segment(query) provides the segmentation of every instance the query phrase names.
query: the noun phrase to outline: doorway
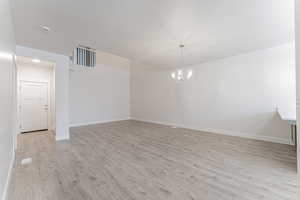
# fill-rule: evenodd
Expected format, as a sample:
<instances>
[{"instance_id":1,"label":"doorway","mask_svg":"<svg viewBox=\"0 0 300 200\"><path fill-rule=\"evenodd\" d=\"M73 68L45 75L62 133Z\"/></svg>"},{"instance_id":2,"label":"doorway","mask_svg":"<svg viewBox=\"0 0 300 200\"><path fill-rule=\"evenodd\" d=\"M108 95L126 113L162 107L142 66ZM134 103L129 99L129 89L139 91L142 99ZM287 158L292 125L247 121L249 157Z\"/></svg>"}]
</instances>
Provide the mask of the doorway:
<instances>
[{"instance_id":1,"label":"doorway","mask_svg":"<svg viewBox=\"0 0 300 200\"><path fill-rule=\"evenodd\" d=\"M49 102L48 101L48 92L49 90L47 82L42 82L20 81L20 128L22 133L28 132L44 130L48 130L48 117L49 113L48 106Z\"/></svg>"},{"instance_id":2,"label":"doorway","mask_svg":"<svg viewBox=\"0 0 300 200\"><path fill-rule=\"evenodd\" d=\"M40 131L44 131L48 130L54 133L55 127L55 64L47 61L43 61L36 59L24 57L18 57L17 59L18 101L18 112L19 132L24 133Z\"/></svg>"}]
</instances>

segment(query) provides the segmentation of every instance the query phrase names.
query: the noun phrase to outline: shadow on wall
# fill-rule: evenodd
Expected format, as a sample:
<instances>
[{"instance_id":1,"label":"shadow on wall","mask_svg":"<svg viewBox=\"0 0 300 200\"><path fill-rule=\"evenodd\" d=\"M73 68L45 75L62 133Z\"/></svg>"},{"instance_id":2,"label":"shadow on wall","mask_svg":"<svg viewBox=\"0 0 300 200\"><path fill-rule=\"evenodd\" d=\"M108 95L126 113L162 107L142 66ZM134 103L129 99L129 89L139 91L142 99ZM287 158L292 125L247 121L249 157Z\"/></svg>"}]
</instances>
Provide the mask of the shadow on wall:
<instances>
[{"instance_id":1,"label":"shadow on wall","mask_svg":"<svg viewBox=\"0 0 300 200\"><path fill-rule=\"evenodd\" d=\"M290 132L290 128L288 124L280 118L279 114L276 112L268 112L264 113L258 114L251 116L246 117L239 119L235 119L234 122L238 124L240 124L241 127L245 127L245 130L253 130L253 134L255 134L259 136L264 136L278 138L286 140L289 140Z\"/></svg>"},{"instance_id":2,"label":"shadow on wall","mask_svg":"<svg viewBox=\"0 0 300 200\"><path fill-rule=\"evenodd\" d=\"M266 119L264 124L262 124L262 133L271 133L271 136L274 136L286 139L286 138L289 139L290 135L290 128L289 124L285 121L282 120L278 112L274 112L270 113L266 113L261 116L264 117Z\"/></svg>"}]
</instances>

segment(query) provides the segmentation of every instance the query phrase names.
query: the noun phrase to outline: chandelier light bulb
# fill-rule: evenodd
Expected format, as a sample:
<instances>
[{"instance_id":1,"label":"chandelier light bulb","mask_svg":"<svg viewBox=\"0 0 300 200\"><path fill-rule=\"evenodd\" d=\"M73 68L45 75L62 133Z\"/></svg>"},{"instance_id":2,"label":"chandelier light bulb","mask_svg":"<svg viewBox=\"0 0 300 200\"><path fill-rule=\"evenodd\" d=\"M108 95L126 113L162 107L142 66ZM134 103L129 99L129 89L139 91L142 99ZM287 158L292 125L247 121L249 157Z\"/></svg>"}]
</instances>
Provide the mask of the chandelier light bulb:
<instances>
[{"instance_id":1,"label":"chandelier light bulb","mask_svg":"<svg viewBox=\"0 0 300 200\"><path fill-rule=\"evenodd\" d=\"M190 79L192 76L193 75L193 71L191 70L189 70L187 75L187 79Z\"/></svg>"},{"instance_id":2,"label":"chandelier light bulb","mask_svg":"<svg viewBox=\"0 0 300 200\"><path fill-rule=\"evenodd\" d=\"M174 71L171 75L173 79L176 79L176 73Z\"/></svg>"}]
</instances>

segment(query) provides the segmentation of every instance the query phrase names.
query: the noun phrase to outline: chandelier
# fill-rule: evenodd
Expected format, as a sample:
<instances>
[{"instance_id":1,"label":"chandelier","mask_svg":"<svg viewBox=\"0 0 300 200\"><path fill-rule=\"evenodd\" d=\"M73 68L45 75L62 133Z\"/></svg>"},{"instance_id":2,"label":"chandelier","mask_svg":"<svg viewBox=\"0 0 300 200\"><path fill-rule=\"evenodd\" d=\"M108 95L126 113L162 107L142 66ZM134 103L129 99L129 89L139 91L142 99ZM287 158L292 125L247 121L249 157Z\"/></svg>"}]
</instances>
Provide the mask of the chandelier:
<instances>
[{"instance_id":1,"label":"chandelier","mask_svg":"<svg viewBox=\"0 0 300 200\"><path fill-rule=\"evenodd\" d=\"M172 72L171 75L171 76L174 80L181 81L189 80L192 76L193 75L193 71L191 70L181 69L177 69L177 70ZM180 65L183 66L184 66L184 63L183 50L185 46L182 44L179 45L180 51L180 58L181 56L180 63L181 61Z\"/></svg>"}]
</instances>

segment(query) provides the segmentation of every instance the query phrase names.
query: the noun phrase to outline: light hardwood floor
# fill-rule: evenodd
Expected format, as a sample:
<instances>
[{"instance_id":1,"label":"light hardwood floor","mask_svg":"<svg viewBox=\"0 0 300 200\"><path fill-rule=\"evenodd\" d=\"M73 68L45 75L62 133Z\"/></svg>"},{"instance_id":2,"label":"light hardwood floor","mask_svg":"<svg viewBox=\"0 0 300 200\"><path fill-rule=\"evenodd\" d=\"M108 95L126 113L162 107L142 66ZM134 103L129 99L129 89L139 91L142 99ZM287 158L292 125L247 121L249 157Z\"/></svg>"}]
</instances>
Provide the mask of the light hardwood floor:
<instances>
[{"instance_id":1,"label":"light hardwood floor","mask_svg":"<svg viewBox=\"0 0 300 200\"><path fill-rule=\"evenodd\" d=\"M71 128L71 140L56 143L52 134L45 132L26 134L19 136L19 149L16 155L16 161L9 190L9 200L119 200L235 200L299 200L296 195L299 188L296 172L296 154L291 146L195 131L184 129L173 129L166 126L134 121L122 121L111 123ZM20 159L32 156L33 164L25 165L20 165Z\"/></svg>"}]
</instances>

